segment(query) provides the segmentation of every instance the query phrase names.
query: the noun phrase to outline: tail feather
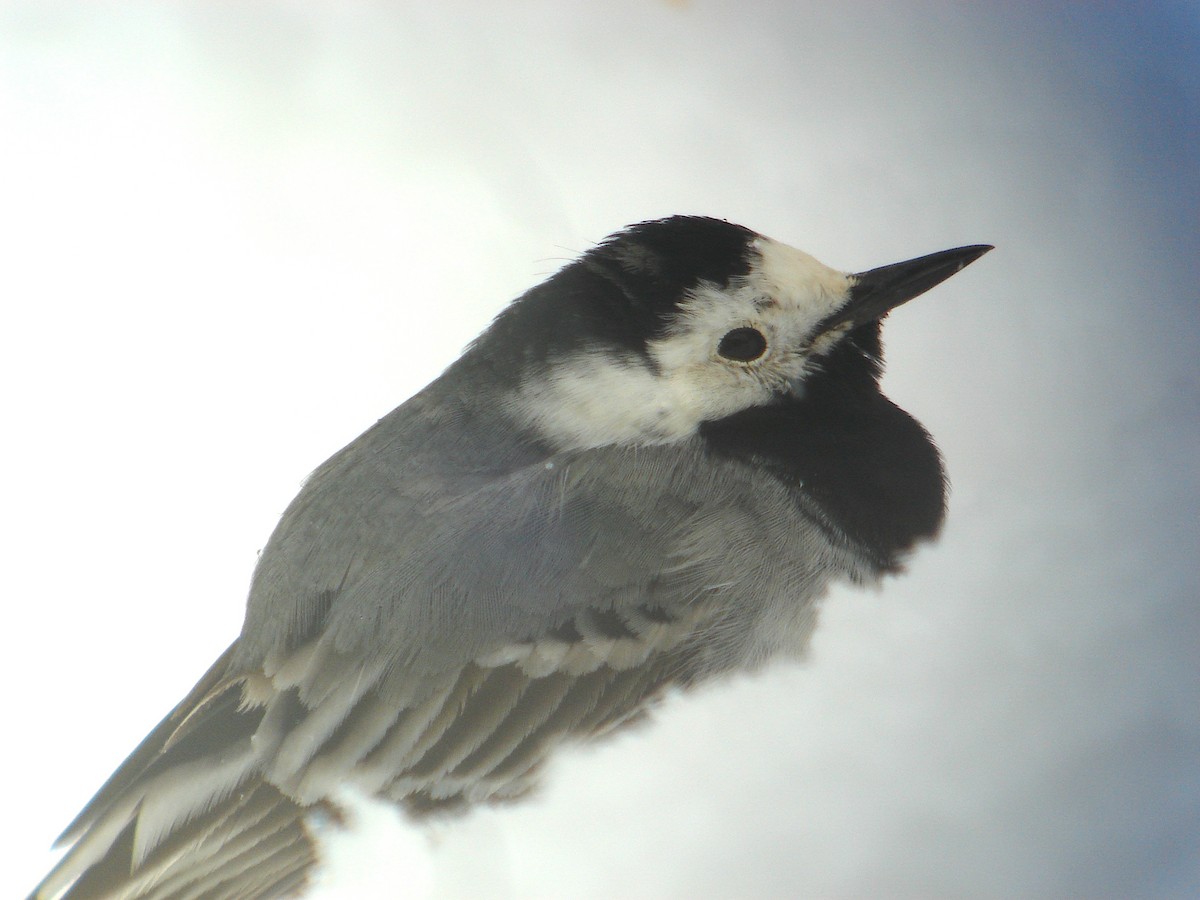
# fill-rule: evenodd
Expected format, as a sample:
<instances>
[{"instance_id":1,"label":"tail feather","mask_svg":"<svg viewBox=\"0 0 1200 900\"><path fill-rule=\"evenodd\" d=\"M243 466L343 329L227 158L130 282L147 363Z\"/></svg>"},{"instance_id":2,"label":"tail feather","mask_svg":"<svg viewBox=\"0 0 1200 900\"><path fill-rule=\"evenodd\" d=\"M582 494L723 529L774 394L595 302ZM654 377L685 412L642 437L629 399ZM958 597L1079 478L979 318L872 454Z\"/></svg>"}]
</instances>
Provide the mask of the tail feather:
<instances>
[{"instance_id":1,"label":"tail feather","mask_svg":"<svg viewBox=\"0 0 1200 900\"><path fill-rule=\"evenodd\" d=\"M305 818L315 809L292 802L272 786L261 782L218 806L176 832L139 863L135 859L135 822L131 821L103 858L89 868L60 896L61 900L95 900L99 898L124 898L140 900L182 900L189 897L281 897L303 885L317 860L315 845L305 825ZM33 896L39 898L56 896L55 892L46 893L49 877Z\"/></svg>"},{"instance_id":2,"label":"tail feather","mask_svg":"<svg viewBox=\"0 0 1200 900\"><path fill-rule=\"evenodd\" d=\"M394 801L415 817L474 803L514 798L530 788L543 760L561 741L601 735L631 719L659 694L668 674L677 674L685 661L687 628L638 619L627 626L632 637L615 637L597 651L586 625L539 643L502 648L495 654L424 679L322 648L300 648L270 669L230 672L228 650L173 712L163 720L107 782L62 837L75 843L32 895L35 900L268 900L303 889L318 861L317 845L309 829L312 814L340 823L335 796L344 787ZM621 641L649 641L653 652L617 653ZM581 666L586 651L597 659Z\"/></svg>"},{"instance_id":3,"label":"tail feather","mask_svg":"<svg viewBox=\"0 0 1200 900\"><path fill-rule=\"evenodd\" d=\"M169 742L204 698L210 696L225 678L229 660L236 645L230 645L188 694L147 736L117 769L55 841L55 846L63 846L75 841L137 782L161 757Z\"/></svg>"},{"instance_id":4,"label":"tail feather","mask_svg":"<svg viewBox=\"0 0 1200 900\"><path fill-rule=\"evenodd\" d=\"M243 699L243 677L228 677L229 648L182 701L121 765L58 840L75 843L33 893L35 900L70 900L180 898L187 896L277 896L280 884L300 885L316 860L315 846L303 823L308 812L328 805L303 806L262 780L263 759L269 757L296 717L294 692L276 693L267 704L247 707ZM250 883L262 884L257 893L249 890Z\"/></svg>"},{"instance_id":5,"label":"tail feather","mask_svg":"<svg viewBox=\"0 0 1200 900\"><path fill-rule=\"evenodd\" d=\"M180 900L188 898L284 896L280 887L300 871L307 873L318 860L314 845L303 821L310 810L287 799L271 786L259 783L232 817L234 823L211 833L197 845L187 849L187 865L176 873L171 866L146 894L147 900Z\"/></svg>"}]
</instances>

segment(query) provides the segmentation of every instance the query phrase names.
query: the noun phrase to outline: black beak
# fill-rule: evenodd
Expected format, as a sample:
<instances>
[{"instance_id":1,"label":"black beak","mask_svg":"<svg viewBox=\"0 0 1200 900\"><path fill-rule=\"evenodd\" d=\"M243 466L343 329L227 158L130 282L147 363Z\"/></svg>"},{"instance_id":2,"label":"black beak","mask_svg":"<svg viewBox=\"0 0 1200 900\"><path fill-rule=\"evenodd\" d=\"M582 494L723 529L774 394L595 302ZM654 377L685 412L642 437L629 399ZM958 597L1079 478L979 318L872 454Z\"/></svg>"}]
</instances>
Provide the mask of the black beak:
<instances>
[{"instance_id":1,"label":"black beak","mask_svg":"<svg viewBox=\"0 0 1200 900\"><path fill-rule=\"evenodd\" d=\"M852 282L849 299L845 306L829 317L816 331L819 335L848 322L853 327L879 320L893 309L927 291L956 273L992 249L992 245L975 245L938 252L906 261L877 268L851 276Z\"/></svg>"}]
</instances>

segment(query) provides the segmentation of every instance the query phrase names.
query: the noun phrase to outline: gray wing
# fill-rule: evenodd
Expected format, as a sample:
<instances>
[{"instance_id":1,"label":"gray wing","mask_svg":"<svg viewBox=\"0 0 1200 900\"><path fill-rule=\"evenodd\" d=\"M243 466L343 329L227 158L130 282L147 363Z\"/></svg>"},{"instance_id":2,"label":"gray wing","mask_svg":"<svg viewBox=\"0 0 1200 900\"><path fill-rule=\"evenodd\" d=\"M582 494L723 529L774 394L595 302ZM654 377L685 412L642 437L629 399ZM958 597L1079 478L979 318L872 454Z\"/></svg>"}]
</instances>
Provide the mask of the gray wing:
<instances>
[{"instance_id":1,"label":"gray wing","mask_svg":"<svg viewBox=\"0 0 1200 900\"><path fill-rule=\"evenodd\" d=\"M669 683L687 683L750 658L786 630L801 638L811 625L811 601L833 574L851 569L851 550L833 544L812 511L773 480L706 457L698 444L537 456L502 469L442 475L447 448L396 439L396 427L369 432L317 474L287 514L263 557L243 636L182 705L131 756L63 837L76 844L37 894L48 898L85 872L68 897L279 897L303 882L316 859L303 817L314 809L332 811L332 792L349 784L402 804L412 812L517 795L528 788L543 758L565 739L600 735L634 716Z\"/></svg>"}]
</instances>

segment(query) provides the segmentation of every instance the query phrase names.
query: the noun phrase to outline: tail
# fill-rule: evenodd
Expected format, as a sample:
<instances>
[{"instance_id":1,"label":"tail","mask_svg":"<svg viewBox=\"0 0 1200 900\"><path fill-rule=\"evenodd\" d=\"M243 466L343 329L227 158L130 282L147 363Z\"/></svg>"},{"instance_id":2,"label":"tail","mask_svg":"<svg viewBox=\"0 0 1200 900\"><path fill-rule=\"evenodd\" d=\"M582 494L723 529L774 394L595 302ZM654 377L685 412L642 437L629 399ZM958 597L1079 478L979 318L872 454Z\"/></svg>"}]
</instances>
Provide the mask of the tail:
<instances>
[{"instance_id":1,"label":"tail","mask_svg":"<svg viewBox=\"0 0 1200 900\"><path fill-rule=\"evenodd\" d=\"M317 862L316 847L305 823L310 813L323 812L337 819L337 811L324 801L303 806L262 778L264 767L296 712L279 703L247 708L242 697L248 677L227 675L232 645L178 706L142 741L59 838L57 845L71 844L67 854L32 893L31 900L176 900L212 897L284 897L303 889Z\"/></svg>"},{"instance_id":2,"label":"tail","mask_svg":"<svg viewBox=\"0 0 1200 900\"><path fill-rule=\"evenodd\" d=\"M340 823L334 796L346 784L401 806L414 818L475 803L515 798L530 788L545 757L563 741L595 738L636 717L667 683L687 681L687 642L704 610L678 620L631 606L614 627L601 613L582 612L551 638L500 647L494 654L423 676L382 657L364 659L357 653L342 654L318 641L274 656L252 672L231 669L234 647L229 648L190 693L133 752L58 840L72 847L32 895L39 900L268 900L301 891L314 871L318 854L307 824L314 813Z\"/></svg>"}]
</instances>

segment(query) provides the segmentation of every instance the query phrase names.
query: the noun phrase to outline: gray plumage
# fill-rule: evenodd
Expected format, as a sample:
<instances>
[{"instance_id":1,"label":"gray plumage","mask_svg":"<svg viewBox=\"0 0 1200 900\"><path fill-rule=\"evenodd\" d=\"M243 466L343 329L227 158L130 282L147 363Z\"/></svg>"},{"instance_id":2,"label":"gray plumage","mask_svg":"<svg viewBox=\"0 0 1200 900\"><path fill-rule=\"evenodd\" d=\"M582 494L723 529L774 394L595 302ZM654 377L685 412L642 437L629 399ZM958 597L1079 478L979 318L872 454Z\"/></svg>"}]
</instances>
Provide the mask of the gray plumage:
<instances>
[{"instance_id":1,"label":"gray plumage","mask_svg":"<svg viewBox=\"0 0 1200 900\"><path fill-rule=\"evenodd\" d=\"M530 787L545 756L565 740L595 738L636 716L668 686L691 684L802 648L814 623L814 603L832 580L868 581L896 568L914 543L935 534L943 516L943 478L936 450L920 426L879 393L879 321L890 309L942 280L989 249L974 246L850 276L738 226L712 219L675 217L622 231L512 304L450 370L316 470L284 514L255 570L243 632L184 701L147 737L60 838L73 846L33 895L40 898L264 898L302 889L317 858L309 830L313 816L337 821L334 793L347 785L400 804L412 814L518 796Z\"/></svg>"}]
</instances>

